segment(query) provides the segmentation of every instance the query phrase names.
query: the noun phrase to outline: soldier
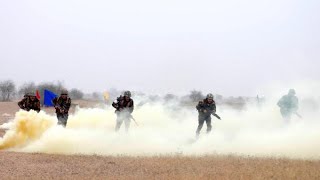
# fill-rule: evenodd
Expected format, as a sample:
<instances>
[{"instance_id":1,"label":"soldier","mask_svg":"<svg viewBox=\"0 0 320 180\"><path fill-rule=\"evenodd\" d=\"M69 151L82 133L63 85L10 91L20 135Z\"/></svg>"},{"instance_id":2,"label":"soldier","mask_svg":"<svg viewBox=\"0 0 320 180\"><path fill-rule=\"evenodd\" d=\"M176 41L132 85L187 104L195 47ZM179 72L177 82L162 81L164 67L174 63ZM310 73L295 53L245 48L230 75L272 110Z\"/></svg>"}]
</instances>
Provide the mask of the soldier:
<instances>
[{"instance_id":1,"label":"soldier","mask_svg":"<svg viewBox=\"0 0 320 180\"><path fill-rule=\"evenodd\" d=\"M207 125L207 133L210 133L212 128L211 121L211 114L215 115L216 111L216 107L215 102L213 99L213 95L211 93L207 95L206 99L200 101L196 107L196 110L197 108L199 114L198 118L199 124L196 133L196 137L198 138L203 125L205 121Z\"/></svg>"},{"instance_id":2,"label":"soldier","mask_svg":"<svg viewBox=\"0 0 320 180\"><path fill-rule=\"evenodd\" d=\"M280 111L283 118L286 122L287 123L289 123L291 119L292 114L296 114L299 116L297 113L297 112L299 105L298 99L295 95L296 93L294 89L290 89L287 95L285 95L279 100L277 104L280 108Z\"/></svg>"},{"instance_id":3,"label":"soldier","mask_svg":"<svg viewBox=\"0 0 320 180\"><path fill-rule=\"evenodd\" d=\"M52 101L56 110L56 112L58 120L58 125L63 125L61 126L66 127L68 118L68 114L71 104L71 100L69 96L68 98L68 91L66 90L62 90L61 93L60 97L57 97Z\"/></svg>"},{"instance_id":4,"label":"soldier","mask_svg":"<svg viewBox=\"0 0 320 180\"><path fill-rule=\"evenodd\" d=\"M134 102L131 98L131 92L129 91L125 91L123 96L118 97L117 100L112 103L112 105L115 109L116 107L117 121L115 130L118 132L123 122L125 123L125 129L127 133L129 129L132 116L131 113L133 112L134 108Z\"/></svg>"},{"instance_id":5,"label":"soldier","mask_svg":"<svg viewBox=\"0 0 320 180\"><path fill-rule=\"evenodd\" d=\"M36 97L36 95L32 92L25 94L24 97L19 103L18 101L18 106L22 109L28 111L33 110L39 112L40 112L40 102Z\"/></svg>"}]
</instances>

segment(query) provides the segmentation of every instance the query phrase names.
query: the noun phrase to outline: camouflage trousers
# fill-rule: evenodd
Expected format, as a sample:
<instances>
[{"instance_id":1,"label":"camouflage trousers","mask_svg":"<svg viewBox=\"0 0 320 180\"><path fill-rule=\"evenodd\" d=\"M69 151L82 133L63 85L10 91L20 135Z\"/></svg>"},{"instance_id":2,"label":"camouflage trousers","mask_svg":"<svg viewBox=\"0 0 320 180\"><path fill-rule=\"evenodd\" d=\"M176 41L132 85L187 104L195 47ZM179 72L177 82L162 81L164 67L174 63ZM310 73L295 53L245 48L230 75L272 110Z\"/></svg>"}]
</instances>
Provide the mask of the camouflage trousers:
<instances>
[{"instance_id":1,"label":"camouflage trousers","mask_svg":"<svg viewBox=\"0 0 320 180\"><path fill-rule=\"evenodd\" d=\"M66 127L68 118L68 114L59 114L61 113L57 114L58 121L58 125L63 125L61 126Z\"/></svg>"},{"instance_id":2,"label":"camouflage trousers","mask_svg":"<svg viewBox=\"0 0 320 180\"><path fill-rule=\"evenodd\" d=\"M293 113L290 111L285 109L281 109L280 111L283 119L284 119L285 123L288 124L286 123L290 123L292 116Z\"/></svg>"},{"instance_id":3,"label":"camouflage trousers","mask_svg":"<svg viewBox=\"0 0 320 180\"><path fill-rule=\"evenodd\" d=\"M207 125L207 133L210 133L212 128L211 121L211 117L209 116L207 117L199 116L198 120L199 124L196 132L197 137L198 137L202 128L204 124L205 121Z\"/></svg>"},{"instance_id":4,"label":"camouflage trousers","mask_svg":"<svg viewBox=\"0 0 320 180\"><path fill-rule=\"evenodd\" d=\"M131 121L130 116L121 114L117 114L116 126L115 131L119 131L120 128L123 123L125 124L125 129L127 133L129 130L130 125Z\"/></svg>"}]
</instances>

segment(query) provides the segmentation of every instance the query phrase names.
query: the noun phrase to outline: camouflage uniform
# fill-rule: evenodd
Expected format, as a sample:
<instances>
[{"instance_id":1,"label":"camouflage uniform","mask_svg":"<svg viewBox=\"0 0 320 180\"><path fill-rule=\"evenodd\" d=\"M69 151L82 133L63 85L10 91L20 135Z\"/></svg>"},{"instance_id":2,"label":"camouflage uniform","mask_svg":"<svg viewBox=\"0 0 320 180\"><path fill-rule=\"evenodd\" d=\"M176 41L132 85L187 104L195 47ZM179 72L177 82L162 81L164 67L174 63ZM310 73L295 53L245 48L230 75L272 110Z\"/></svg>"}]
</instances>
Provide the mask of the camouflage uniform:
<instances>
[{"instance_id":1,"label":"camouflage uniform","mask_svg":"<svg viewBox=\"0 0 320 180\"><path fill-rule=\"evenodd\" d=\"M39 112L40 112L41 108L40 107L40 102L35 96L34 100L31 100L30 96L28 94L27 96L25 95L23 99L19 102L18 101L18 106L22 109L28 111L33 110Z\"/></svg>"},{"instance_id":2,"label":"camouflage uniform","mask_svg":"<svg viewBox=\"0 0 320 180\"><path fill-rule=\"evenodd\" d=\"M280 108L280 111L282 116L286 122L289 122L291 119L292 114L296 113L298 109L299 103L298 99L295 95L295 91L292 89L291 89L288 94L283 96L278 102L277 104Z\"/></svg>"},{"instance_id":3,"label":"camouflage uniform","mask_svg":"<svg viewBox=\"0 0 320 180\"><path fill-rule=\"evenodd\" d=\"M202 101L200 101L196 107L196 110L197 108L199 114L198 118L199 124L196 133L196 134L198 137L203 126L204 122L206 122L207 126L207 133L210 133L212 128L211 121L211 114L216 112L216 107L215 102L213 99L211 104L208 102L208 98L207 98Z\"/></svg>"},{"instance_id":4,"label":"camouflage uniform","mask_svg":"<svg viewBox=\"0 0 320 180\"><path fill-rule=\"evenodd\" d=\"M64 99L60 96L60 97L53 99L53 101L52 101L56 110L56 112L58 120L58 125L64 125L62 126L66 127L68 118L68 114L71 104L71 98L67 97L68 98Z\"/></svg>"},{"instance_id":5,"label":"camouflage uniform","mask_svg":"<svg viewBox=\"0 0 320 180\"><path fill-rule=\"evenodd\" d=\"M129 96L128 94L129 100L126 100L126 94L125 92L125 96L122 96L118 97L116 101L112 103L112 105L115 109L116 107L117 121L115 130L118 132L123 122L125 123L125 129L127 133L129 129L132 116L131 113L133 112L134 108L134 101L130 98L131 94L130 92Z\"/></svg>"}]
</instances>

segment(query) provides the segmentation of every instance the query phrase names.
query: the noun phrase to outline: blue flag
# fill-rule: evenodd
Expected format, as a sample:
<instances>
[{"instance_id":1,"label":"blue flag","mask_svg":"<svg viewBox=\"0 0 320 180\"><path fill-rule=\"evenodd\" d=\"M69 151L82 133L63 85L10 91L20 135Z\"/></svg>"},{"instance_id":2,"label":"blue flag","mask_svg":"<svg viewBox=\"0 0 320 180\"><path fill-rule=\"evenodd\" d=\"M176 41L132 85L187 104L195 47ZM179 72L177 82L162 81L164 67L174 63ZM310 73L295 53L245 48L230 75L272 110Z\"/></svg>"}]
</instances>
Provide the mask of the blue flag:
<instances>
[{"instance_id":1,"label":"blue flag","mask_svg":"<svg viewBox=\"0 0 320 180\"><path fill-rule=\"evenodd\" d=\"M58 96L54 93L50 91L45 89L44 92L44 105L47 106L54 106L52 102L52 100L56 97Z\"/></svg>"}]
</instances>

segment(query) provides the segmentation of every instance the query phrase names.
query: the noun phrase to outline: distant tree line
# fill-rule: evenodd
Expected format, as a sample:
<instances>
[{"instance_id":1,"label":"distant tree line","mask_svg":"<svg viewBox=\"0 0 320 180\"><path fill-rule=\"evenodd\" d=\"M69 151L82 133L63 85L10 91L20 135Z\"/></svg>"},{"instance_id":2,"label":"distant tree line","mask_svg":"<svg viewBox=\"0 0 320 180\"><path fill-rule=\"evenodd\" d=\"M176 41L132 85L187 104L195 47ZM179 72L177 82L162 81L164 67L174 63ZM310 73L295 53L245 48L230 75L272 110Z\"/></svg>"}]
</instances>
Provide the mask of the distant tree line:
<instances>
[{"instance_id":1,"label":"distant tree line","mask_svg":"<svg viewBox=\"0 0 320 180\"><path fill-rule=\"evenodd\" d=\"M15 83L11 80L3 80L5 81L0 81L0 101L9 101L14 97L16 92L16 88Z\"/></svg>"},{"instance_id":2,"label":"distant tree line","mask_svg":"<svg viewBox=\"0 0 320 180\"><path fill-rule=\"evenodd\" d=\"M36 90L38 90L41 97L45 96L44 95L44 90L46 89L51 91L58 95L60 94L61 90L66 89L67 89L63 84L63 83L59 81L57 82L44 82L37 84L33 82L28 82L21 85L20 87L16 88L16 87L15 83L11 80L2 80L4 81L0 81L0 101L4 102L5 101L11 101L15 98L21 98L26 94L32 92L36 93ZM84 97L84 93L80 90L75 88L69 90L69 95L71 98L76 100L85 98ZM41 98L41 102L43 103L43 98Z\"/></svg>"},{"instance_id":3,"label":"distant tree line","mask_svg":"<svg viewBox=\"0 0 320 180\"><path fill-rule=\"evenodd\" d=\"M17 88L15 84L12 80L4 80L0 82L0 101L12 101L13 99L22 98L26 93L39 91L40 96L43 97L44 95L44 90L46 89L51 91L58 95L60 94L61 90L66 89L63 83L59 81L55 82L44 82L37 84L33 82L28 82L23 84ZM172 102L178 102L184 104L194 104L204 99L207 96L202 91L196 90L191 90L190 93L183 96L179 96L174 94L169 93L161 96L157 94L147 94L143 92L135 91L131 92L133 97L139 97L142 104L148 103L159 102L169 103ZM75 88L69 90L69 95L72 99L77 100L83 99L103 102L103 101L111 103L113 101L124 92L113 88L108 91L109 96L108 100L104 99L104 93L100 92L95 92L87 94L80 90ZM227 103L231 104L236 103L244 103L247 101L242 97L235 98L233 97L225 98L221 95L215 94L215 101L219 103ZM41 98L41 103L43 103L43 98Z\"/></svg>"}]
</instances>

